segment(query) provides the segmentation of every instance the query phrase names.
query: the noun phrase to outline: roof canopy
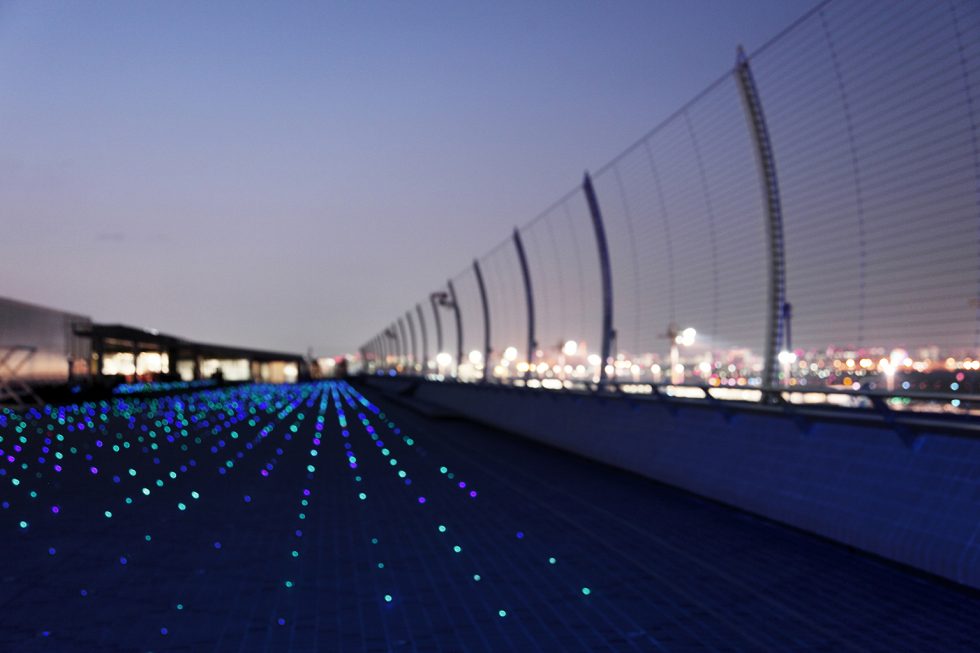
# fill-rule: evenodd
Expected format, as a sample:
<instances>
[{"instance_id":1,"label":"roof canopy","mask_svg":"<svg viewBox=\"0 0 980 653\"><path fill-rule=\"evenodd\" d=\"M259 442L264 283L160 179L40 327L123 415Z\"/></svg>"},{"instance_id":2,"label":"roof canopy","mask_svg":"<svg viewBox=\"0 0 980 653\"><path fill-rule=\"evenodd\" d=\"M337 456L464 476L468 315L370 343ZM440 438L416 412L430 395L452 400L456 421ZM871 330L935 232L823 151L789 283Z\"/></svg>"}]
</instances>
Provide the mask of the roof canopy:
<instances>
[{"instance_id":1,"label":"roof canopy","mask_svg":"<svg viewBox=\"0 0 980 653\"><path fill-rule=\"evenodd\" d=\"M93 339L93 349L100 349L104 352L131 352L135 350L142 352L174 353L180 358L247 359L260 362L281 361L303 361L303 356L295 353L279 352L224 345L196 342L188 340L154 330L118 324L92 324L91 327L76 330L77 335Z\"/></svg>"}]
</instances>

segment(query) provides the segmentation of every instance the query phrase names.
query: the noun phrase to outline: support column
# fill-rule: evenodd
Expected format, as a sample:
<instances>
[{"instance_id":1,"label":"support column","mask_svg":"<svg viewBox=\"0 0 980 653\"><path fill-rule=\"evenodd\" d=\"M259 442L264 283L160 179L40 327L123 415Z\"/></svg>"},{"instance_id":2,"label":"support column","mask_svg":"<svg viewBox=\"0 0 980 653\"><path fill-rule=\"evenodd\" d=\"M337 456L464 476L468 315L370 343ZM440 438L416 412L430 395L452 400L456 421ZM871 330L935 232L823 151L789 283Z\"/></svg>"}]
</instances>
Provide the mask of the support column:
<instances>
[{"instance_id":1,"label":"support column","mask_svg":"<svg viewBox=\"0 0 980 653\"><path fill-rule=\"evenodd\" d=\"M588 205L593 224L598 252L602 290L602 322L601 345L601 358L599 380L600 387L606 382L606 368L611 355L611 344L614 337L613 322L613 305L611 267L604 225L601 213L590 175L586 172L583 183L583 189Z\"/></svg>"},{"instance_id":2,"label":"support column","mask_svg":"<svg viewBox=\"0 0 980 653\"><path fill-rule=\"evenodd\" d=\"M430 293L430 300L434 317L436 332L436 356L443 351L443 338L441 324L441 320L438 308L438 301L439 293Z\"/></svg>"},{"instance_id":3,"label":"support column","mask_svg":"<svg viewBox=\"0 0 980 653\"><path fill-rule=\"evenodd\" d=\"M489 377L491 346L491 325L490 320L489 305L484 281L478 260L474 259L473 263L473 267L477 282L480 295L483 313L484 335L483 368L483 373L482 377L484 382L488 381Z\"/></svg>"},{"instance_id":4,"label":"support column","mask_svg":"<svg viewBox=\"0 0 980 653\"><path fill-rule=\"evenodd\" d=\"M98 378L102 377L104 366L104 354L105 348L104 339L100 336L95 338L94 337L93 348L97 361L92 368L92 376Z\"/></svg>"},{"instance_id":5,"label":"support column","mask_svg":"<svg viewBox=\"0 0 980 653\"><path fill-rule=\"evenodd\" d=\"M535 311L533 293L533 287L526 255L519 229L515 228L513 234L513 238L521 270L525 293L527 320L527 355L528 369L524 376L525 380L529 379L536 366L535 355L537 344L535 334Z\"/></svg>"},{"instance_id":6,"label":"support column","mask_svg":"<svg viewBox=\"0 0 980 653\"><path fill-rule=\"evenodd\" d=\"M402 349L402 364L403 368L408 365L409 355L409 342L406 336L406 331L404 321L400 316L396 320L397 327Z\"/></svg>"},{"instance_id":7,"label":"support column","mask_svg":"<svg viewBox=\"0 0 980 653\"><path fill-rule=\"evenodd\" d=\"M776 387L778 377L778 355L782 340L783 324L781 318L784 311L785 297L785 260L781 204L773 150L758 91L744 50L739 46L734 71L742 99L750 135L753 141L762 194L768 251L768 273L766 318L767 322L764 346L764 362L762 384L764 389Z\"/></svg>"},{"instance_id":8,"label":"support column","mask_svg":"<svg viewBox=\"0 0 980 653\"><path fill-rule=\"evenodd\" d=\"M414 323L412 316L411 311L407 311L405 315L409 333L411 345L412 359L412 364L413 372L418 373L418 356L417 341Z\"/></svg>"},{"instance_id":9,"label":"support column","mask_svg":"<svg viewBox=\"0 0 980 653\"><path fill-rule=\"evenodd\" d=\"M447 284L451 305L455 312L456 330L457 338L456 377L458 381L459 364L460 365L463 353L463 338L461 314L456 294L451 280L447 280Z\"/></svg>"},{"instance_id":10,"label":"support column","mask_svg":"<svg viewBox=\"0 0 980 653\"><path fill-rule=\"evenodd\" d=\"M428 369L428 352L427 331L422 308L420 303L417 303L416 310L419 322L422 347L422 373L425 374Z\"/></svg>"},{"instance_id":11,"label":"support column","mask_svg":"<svg viewBox=\"0 0 980 653\"><path fill-rule=\"evenodd\" d=\"M397 331L393 322L386 331L386 334L393 344L394 356L395 360L394 367L397 373L397 369L399 362L402 358L402 344L399 340Z\"/></svg>"}]
</instances>

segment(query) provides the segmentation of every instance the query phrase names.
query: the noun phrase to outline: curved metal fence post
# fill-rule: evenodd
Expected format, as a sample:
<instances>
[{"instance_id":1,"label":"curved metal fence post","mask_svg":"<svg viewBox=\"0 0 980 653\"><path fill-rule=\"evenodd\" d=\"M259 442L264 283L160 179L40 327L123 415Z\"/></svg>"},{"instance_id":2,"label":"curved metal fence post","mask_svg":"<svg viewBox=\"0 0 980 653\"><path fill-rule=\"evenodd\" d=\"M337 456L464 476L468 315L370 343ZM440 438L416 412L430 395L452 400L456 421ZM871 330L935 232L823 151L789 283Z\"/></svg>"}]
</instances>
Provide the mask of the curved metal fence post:
<instances>
[{"instance_id":1,"label":"curved metal fence post","mask_svg":"<svg viewBox=\"0 0 980 653\"><path fill-rule=\"evenodd\" d=\"M483 313L484 331L484 342L483 381L486 382L489 376L489 364L491 349L490 317L488 301L484 281L479 264L478 260L474 259L473 263L473 267L477 282L480 295Z\"/></svg>"},{"instance_id":2,"label":"curved metal fence post","mask_svg":"<svg viewBox=\"0 0 980 653\"><path fill-rule=\"evenodd\" d=\"M391 329L396 349L395 369L397 373L400 364L403 364L405 356L405 344L403 334L399 332L397 320L391 324Z\"/></svg>"},{"instance_id":3,"label":"curved metal fence post","mask_svg":"<svg viewBox=\"0 0 980 653\"><path fill-rule=\"evenodd\" d=\"M438 307L438 301L439 293L430 293L430 300L434 317L436 333L436 356L443 351L443 339L441 323Z\"/></svg>"},{"instance_id":4,"label":"curved metal fence post","mask_svg":"<svg viewBox=\"0 0 980 653\"><path fill-rule=\"evenodd\" d=\"M600 388L606 380L606 369L611 353L611 345L614 337L613 322L613 307L611 267L605 230L601 213L590 175L586 171L582 187L587 201L593 224L598 252L602 287L602 327L601 356L599 382Z\"/></svg>"},{"instance_id":5,"label":"curved metal fence post","mask_svg":"<svg viewBox=\"0 0 980 653\"><path fill-rule=\"evenodd\" d=\"M417 303L416 308L419 322L422 350L421 371L424 376L428 369L428 352L427 331L422 308L420 303Z\"/></svg>"},{"instance_id":6,"label":"curved metal fence post","mask_svg":"<svg viewBox=\"0 0 980 653\"><path fill-rule=\"evenodd\" d=\"M379 348L380 361L378 366L383 370L387 369L388 353L386 341L386 337L383 332L376 337L376 341Z\"/></svg>"},{"instance_id":7,"label":"curved metal fence post","mask_svg":"<svg viewBox=\"0 0 980 653\"><path fill-rule=\"evenodd\" d=\"M527 356L528 368L524 376L525 380L529 379L535 362L535 355L537 343L535 339L535 316L533 292L533 288L526 255L519 229L515 228L513 234L513 239L521 269L525 293L527 316Z\"/></svg>"},{"instance_id":8,"label":"curved metal fence post","mask_svg":"<svg viewBox=\"0 0 980 653\"><path fill-rule=\"evenodd\" d=\"M407 367L409 364L409 347L410 343L407 337L404 321L401 317L398 317L396 321L402 345L402 361L403 367Z\"/></svg>"},{"instance_id":9,"label":"curved metal fence post","mask_svg":"<svg viewBox=\"0 0 980 653\"><path fill-rule=\"evenodd\" d=\"M742 99L749 130L753 142L760 180L765 218L765 227L768 244L769 257L767 295L767 327L764 346L764 363L762 381L763 389L776 387L778 367L777 363L778 349L781 345L783 324L781 318L785 301L785 257L781 206L774 155L760 99L746 54L740 45L737 52L735 75Z\"/></svg>"},{"instance_id":10,"label":"curved metal fence post","mask_svg":"<svg viewBox=\"0 0 980 653\"><path fill-rule=\"evenodd\" d=\"M455 375L458 381L459 375L459 367L462 359L463 351L463 344L462 323L461 314L456 294L451 280L447 280L447 284L451 305L455 312L457 343L456 371Z\"/></svg>"},{"instance_id":11,"label":"curved metal fence post","mask_svg":"<svg viewBox=\"0 0 980 653\"><path fill-rule=\"evenodd\" d=\"M402 348L401 343L398 338L397 330L394 323L391 323L387 329L386 334L393 344L393 352L394 360L393 367L397 373L398 364L402 357Z\"/></svg>"},{"instance_id":12,"label":"curved metal fence post","mask_svg":"<svg viewBox=\"0 0 980 653\"><path fill-rule=\"evenodd\" d=\"M418 357L416 333L415 331L414 322L410 311L406 311L405 315L410 337L412 356L412 364L413 372L417 373L418 369Z\"/></svg>"}]
</instances>

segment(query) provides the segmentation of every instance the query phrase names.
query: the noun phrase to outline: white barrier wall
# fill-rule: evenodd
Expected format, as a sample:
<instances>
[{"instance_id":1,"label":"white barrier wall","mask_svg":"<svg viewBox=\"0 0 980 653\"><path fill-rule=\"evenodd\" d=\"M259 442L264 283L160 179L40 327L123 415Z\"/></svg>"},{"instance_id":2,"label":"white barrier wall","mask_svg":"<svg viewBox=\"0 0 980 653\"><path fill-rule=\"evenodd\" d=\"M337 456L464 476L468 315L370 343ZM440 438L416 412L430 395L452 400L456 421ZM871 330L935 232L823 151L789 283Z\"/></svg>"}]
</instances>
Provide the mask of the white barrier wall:
<instances>
[{"instance_id":1,"label":"white barrier wall","mask_svg":"<svg viewBox=\"0 0 980 653\"><path fill-rule=\"evenodd\" d=\"M976 588L980 588L980 438L935 432L909 437L889 428L826 420L799 421L788 414L763 414L728 405L728 414L708 404L671 403L469 384L422 382L412 392L404 380L370 380L370 384L454 414L589 457Z\"/></svg>"}]
</instances>

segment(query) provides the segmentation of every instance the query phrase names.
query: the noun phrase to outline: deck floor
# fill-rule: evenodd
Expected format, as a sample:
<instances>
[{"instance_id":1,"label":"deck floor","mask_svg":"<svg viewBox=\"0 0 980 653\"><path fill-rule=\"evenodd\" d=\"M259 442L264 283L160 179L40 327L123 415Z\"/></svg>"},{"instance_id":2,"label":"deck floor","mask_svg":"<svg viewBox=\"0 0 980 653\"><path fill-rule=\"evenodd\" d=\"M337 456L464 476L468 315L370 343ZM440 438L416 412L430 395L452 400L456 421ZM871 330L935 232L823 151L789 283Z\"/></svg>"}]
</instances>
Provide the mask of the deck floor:
<instances>
[{"instance_id":1,"label":"deck floor","mask_svg":"<svg viewBox=\"0 0 980 653\"><path fill-rule=\"evenodd\" d=\"M1 419L0 533L0 651L917 651L980 651L980 595L630 474L466 422L430 419L341 381L291 386L248 386L61 409Z\"/></svg>"}]
</instances>

